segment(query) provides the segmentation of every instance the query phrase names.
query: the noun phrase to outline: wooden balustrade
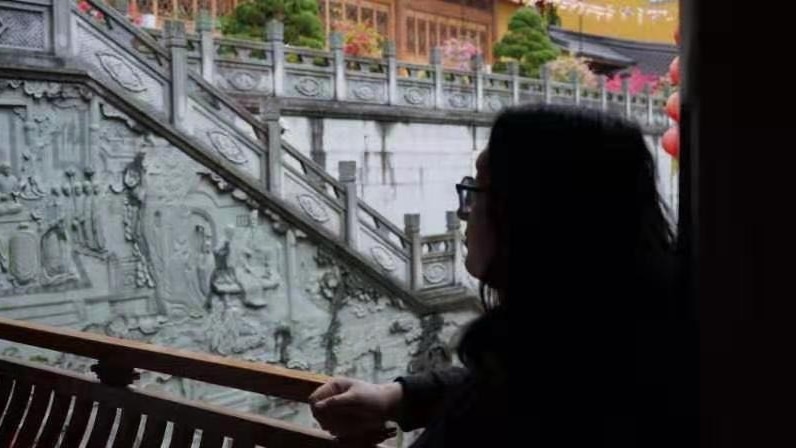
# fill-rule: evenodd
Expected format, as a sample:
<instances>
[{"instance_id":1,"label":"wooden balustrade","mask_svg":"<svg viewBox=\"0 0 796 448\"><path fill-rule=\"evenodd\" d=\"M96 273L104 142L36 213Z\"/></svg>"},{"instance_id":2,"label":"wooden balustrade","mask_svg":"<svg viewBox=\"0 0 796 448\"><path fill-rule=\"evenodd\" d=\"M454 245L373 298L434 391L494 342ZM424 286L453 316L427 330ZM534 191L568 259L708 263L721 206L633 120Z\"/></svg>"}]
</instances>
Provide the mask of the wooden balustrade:
<instances>
[{"instance_id":1,"label":"wooden balustrade","mask_svg":"<svg viewBox=\"0 0 796 448\"><path fill-rule=\"evenodd\" d=\"M189 447L199 442L201 447L222 447L225 439L232 439L234 447L319 447L342 446L327 434L264 417L232 411L220 407L140 390L135 387L136 369L148 370L305 403L311 392L326 381L327 377L273 366L155 346L138 342L0 318L0 339L95 359L97 363L92 370L99 375L99 380L40 364L0 358L0 406L6 409L0 428L0 447L30 447L37 440L37 447L52 447L62 437L61 446L78 446L82 440L87 440L87 447L104 447L113 439L112 447L132 447L137 437L141 439L140 447L161 447L165 438L171 447Z\"/></svg>"}]
</instances>

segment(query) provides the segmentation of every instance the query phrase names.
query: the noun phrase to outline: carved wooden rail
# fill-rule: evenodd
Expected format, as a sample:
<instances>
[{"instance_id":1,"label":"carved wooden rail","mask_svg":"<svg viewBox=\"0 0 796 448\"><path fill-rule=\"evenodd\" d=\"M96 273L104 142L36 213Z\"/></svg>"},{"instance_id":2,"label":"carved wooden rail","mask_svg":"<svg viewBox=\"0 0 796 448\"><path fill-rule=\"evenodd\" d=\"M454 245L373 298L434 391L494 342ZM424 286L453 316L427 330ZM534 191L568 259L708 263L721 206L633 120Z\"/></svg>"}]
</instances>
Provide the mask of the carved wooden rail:
<instances>
[{"instance_id":1,"label":"carved wooden rail","mask_svg":"<svg viewBox=\"0 0 796 448\"><path fill-rule=\"evenodd\" d=\"M137 379L135 369L144 369L306 403L310 393L327 379L323 376L209 355L177 350L87 333L0 318L0 339L95 359L99 361L93 368L100 381L63 370L16 360L0 358L0 406L6 409L0 428L0 447L30 447L38 439L37 447L52 448L61 437L63 447L79 446L82 440L87 440L87 447L105 447L112 439L114 448L132 447L137 437L141 439L140 447L161 447L166 436L170 447L189 447L196 443L203 447L222 447L225 438L232 439L234 447L319 447L342 446L325 433L254 415L230 411L216 406L146 392L129 385Z\"/></svg>"}]
</instances>

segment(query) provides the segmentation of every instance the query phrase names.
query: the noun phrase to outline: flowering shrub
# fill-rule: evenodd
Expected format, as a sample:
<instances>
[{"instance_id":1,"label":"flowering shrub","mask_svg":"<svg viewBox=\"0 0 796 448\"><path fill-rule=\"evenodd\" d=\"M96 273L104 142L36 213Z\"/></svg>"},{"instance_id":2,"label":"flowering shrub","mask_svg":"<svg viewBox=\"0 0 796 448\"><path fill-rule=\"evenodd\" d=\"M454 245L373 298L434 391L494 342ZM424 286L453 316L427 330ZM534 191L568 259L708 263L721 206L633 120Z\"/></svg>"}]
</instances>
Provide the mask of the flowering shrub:
<instances>
[{"instance_id":1,"label":"flowering shrub","mask_svg":"<svg viewBox=\"0 0 796 448\"><path fill-rule=\"evenodd\" d=\"M442 62L445 67L460 70L472 70L471 62L473 58L481 53L477 45L469 39L464 39L450 38L443 43L441 47L442 57Z\"/></svg>"},{"instance_id":2,"label":"flowering shrub","mask_svg":"<svg viewBox=\"0 0 796 448\"><path fill-rule=\"evenodd\" d=\"M576 74L581 86L589 88L596 88L598 85L598 77L592 72L584 58L567 55L562 55L547 64L548 69L552 80L559 82L572 82L572 73Z\"/></svg>"},{"instance_id":3,"label":"flowering shrub","mask_svg":"<svg viewBox=\"0 0 796 448\"><path fill-rule=\"evenodd\" d=\"M366 23L356 23L346 20L337 20L332 25L332 29L343 34L344 40L344 51L346 55L357 57L368 57L377 58L381 56L381 50L384 38L378 33L376 29Z\"/></svg>"},{"instance_id":4,"label":"flowering shrub","mask_svg":"<svg viewBox=\"0 0 796 448\"><path fill-rule=\"evenodd\" d=\"M104 16L102 12L96 9L88 2L84 0L80 0L78 3L78 7L80 11L88 15L97 20L103 20Z\"/></svg>"},{"instance_id":5,"label":"flowering shrub","mask_svg":"<svg viewBox=\"0 0 796 448\"><path fill-rule=\"evenodd\" d=\"M632 69L628 78L629 90L630 94L638 94L643 92L646 86L649 86L651 92L657 91L660 81L659 75L643 74L638 68ZM615 93L623 93L622 75L616 74L606 82L606 90Z\"/></svg>"}]
</instances>

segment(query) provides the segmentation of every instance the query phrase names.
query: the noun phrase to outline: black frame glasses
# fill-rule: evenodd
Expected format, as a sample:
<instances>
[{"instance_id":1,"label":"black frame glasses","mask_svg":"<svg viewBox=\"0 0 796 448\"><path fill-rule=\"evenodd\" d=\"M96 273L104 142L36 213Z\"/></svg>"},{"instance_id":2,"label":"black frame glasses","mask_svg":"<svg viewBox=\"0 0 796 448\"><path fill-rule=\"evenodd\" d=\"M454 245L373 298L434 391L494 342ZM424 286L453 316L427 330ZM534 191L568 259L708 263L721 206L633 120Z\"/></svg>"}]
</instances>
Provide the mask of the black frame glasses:
<instances>
[{"instance_id":1,"label":"black frame glasses","mask_svg":"<svg viewBox=\"0 0 796 448\"><path fill-rule=\"evenodd\" d=\"M474 193L482 193L488 191L484 188L478 187L475 179L471 176L465 176L460 183L456 185L456 189L459 201L459 207L457 211L457 215L460 220L464 221L468 220L471 208L474 201Z\"/></svg>"}]
</instances>

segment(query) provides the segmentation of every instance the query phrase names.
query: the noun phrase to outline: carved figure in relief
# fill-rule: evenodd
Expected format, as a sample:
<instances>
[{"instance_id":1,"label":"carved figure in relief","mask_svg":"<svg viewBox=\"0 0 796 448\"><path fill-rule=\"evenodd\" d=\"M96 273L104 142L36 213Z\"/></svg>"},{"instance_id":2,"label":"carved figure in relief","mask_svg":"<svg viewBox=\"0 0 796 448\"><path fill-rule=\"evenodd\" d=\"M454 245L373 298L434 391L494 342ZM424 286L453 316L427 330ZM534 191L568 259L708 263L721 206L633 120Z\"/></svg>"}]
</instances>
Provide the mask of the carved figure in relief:
<instances>
[{"instance_id":1,"label":"carved figure in relief","mask_svg":"<svg viewBox=\"0 0 796 448\"><path fill-rule=\"evenodd\" d=\"M125 201L124 227L126 240L133 244L133 254L136 259L136 286L154 288L155 284L151 266L151 252L144 231L145 201L146 194L145 183L144 153L139 153L125 168L123 175L123 190L126 194Z\"/></svg>"},{"instance_id":2,"label":"carved figure in relief","mask_svg":"<svg viewBox=\"0 0 796 448\"><path fill-rule=\"evenodd\" d=\"M79 279L73 263L67 230L66 220L56 202L52 202L48 207L44 231L41 238L41 244L42 286L54 286Z\"/></svg>"},{"instance_id":3,"label":"carved figure in relief","mask_svg":"<svg viewBox=\"0 0 796 448\"><path fill-rule=\"evenodd\" d=\"M19 202L18 198L20 191L20 183L17 177L12 174L10 165L4 162L0 162L0 216L15 214L22 211L22 206Z\"/></svg>"},{"instance_id":4,"label":"carved figure in relief","mask_svg":"<svg viewBox=\"0 0 796 448\"><path fill-rule=\"evenodd\" d=\"M231 263L232 243L234 236L234 227L227 227L225 230L225 241L214 251L215 267L210 280L212 294L222 297L234 294L239 294L244 291L237 278L234 267Z\"/></svg>"},{"instance_id":5,"label":"carved figure in relief","mask_svg":"<svg viewBox=\"0 0 796 448\"><path fill-rule=\"evenodd\" d=\"M237 271L237 276L244 290L244 303L249 306L256 307L261 307L266 306L266 292L277 289L281 283L281 279L276 268L273 265L273 256L271 252L253 248L250 246L244 249L242 258L241 267Z\"/></svg>"},{"instance_id":6,"label":"carved figure in relief","mask_svg":"<svg viewBox=\"0 0 796 448\"><path fill-rule=\"evenodd\" d=\"M10 239L8 252L9 264L8 270L11 275L11 281L14 286L24 286L35 282L39 271L39 253L37 245L37 236L34 230L31 229L27 223L23 223L18 226L17 231L12 235Z\"/></svg>"}]
</instances>

